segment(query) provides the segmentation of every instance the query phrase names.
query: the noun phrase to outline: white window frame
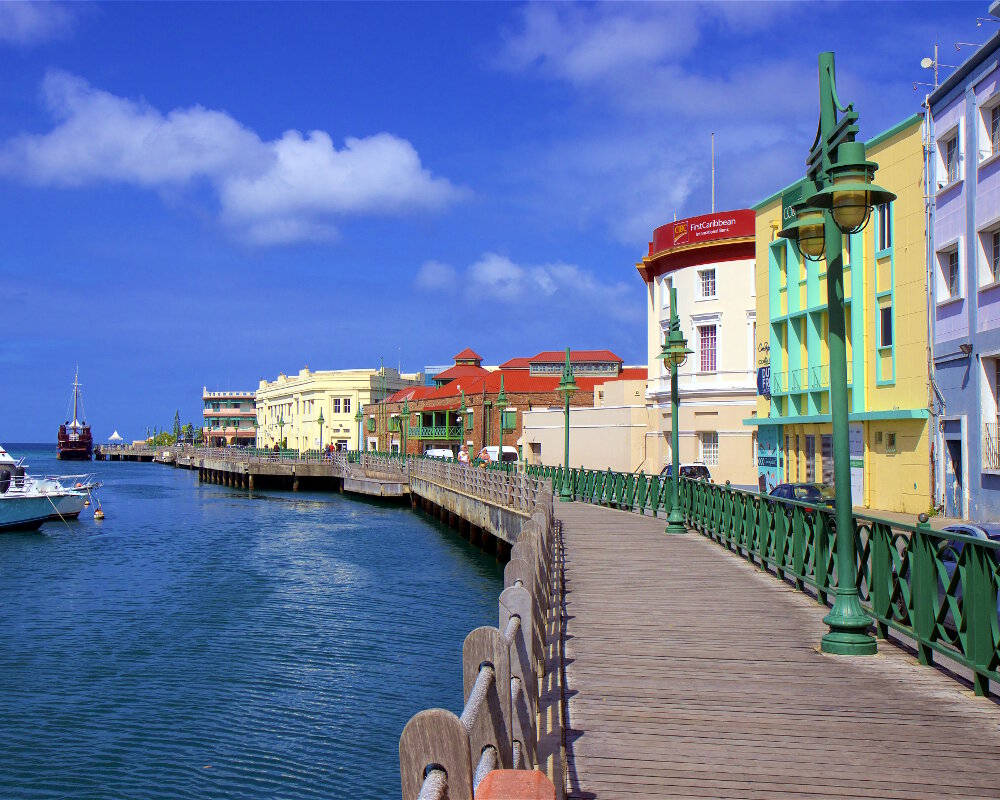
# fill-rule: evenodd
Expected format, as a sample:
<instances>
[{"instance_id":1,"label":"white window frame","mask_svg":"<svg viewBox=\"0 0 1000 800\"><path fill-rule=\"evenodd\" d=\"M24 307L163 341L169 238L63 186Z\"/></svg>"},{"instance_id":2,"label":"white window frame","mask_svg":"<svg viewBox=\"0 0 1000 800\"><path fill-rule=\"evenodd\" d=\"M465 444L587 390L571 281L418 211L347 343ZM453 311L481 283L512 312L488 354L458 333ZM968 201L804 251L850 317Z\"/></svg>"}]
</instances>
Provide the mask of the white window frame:
<instances>
[{"instance_id":1,"label":"white window frame","mask_svg":"<svg viewBox=\"0 0 1000 800\"><path fill-rule=\"evenodd\" d=\"M719 450L720 448L719 435L717 431L698 431L699 451L699 460L707 466L718 466L719 462Z\"/></svg>"},{"instance_id":2,"label":"white window frame","mask_svg":"<svg viewBox=\"0 0 1000 800\"><path fill-rule=\"evenodd\" d=\"M697 300L713 300L718 298L718 270L714 267L709 267L697 270ZM705 279L711 272L712 294L706 294L704 290L705 288Z\"/></svg>"},{"instance_id":3,"label":"white window frame","mask_svg":"<svg viewBox=\"0 0 1000 800\"><path fill-rule=\"evenodd\" d=\"M670 289L673 284L673 274L671 273L660 277L659 281L661 297L661 308L669 312L670 304Z\"/></svg>"},{"instance_id":4,"label":"white window frame","mask_svg":"<svg viewBox=\"0 0 1000 800\"><path fill-rule=\"evenodd\" d=\"M978 115L978 160L980 164L991 161L1000 156L1000 93L995 93L981 102ZM997 124L996 135L994 138L993 121L994 114L997 116Z\"/></svg>"},{"instance_id":5,"label":"white window frame","mask_svg":"<svg viewBox=\"0 0 1000 800\"><path fill-rule=\"evenodd\" d=\"M936 274L935 289L936 304L939 305L959 300L965 297L963 253L963 239L959 237L936 251L935 256L935 270ZM958 261L958 289L956 293L952 294L949 284L949 255L956 252Z\"/></svg>"},{"instance_id":6,"label":"white window frame","mask_svg":"<svg viewBox=\"0 0 1000 800\"><path fill-rule=\"evenodd\" d=\"M893 206L891 202L882 204L876 206L875 245L875 250L877 254L891 250L893 246Z\"/></svg>"},{"instance_id":7,"label":"white window frame","mask_svg":"<svg viewBox=\"0 0 1000 800\"><path fill-rule=\"evenodd\" d=\"M878 349L887 349L893 346L895 339L895 330L893 309L891 304L877 306L877 333ZM888 311L890 330L890 341L887 343L883 341L883 314Z\"/></svg>"},{"instance_id":8,"label":"white window frame","mask_svg":"<svg viewBox=\"0 0 1000 800\"><path fill-rule=\"evenodd\" d=\"M992 219L981 225L977 231L976 250L976 284L980 289L1000 284L1000 262L996 271L993 270L993 251L994 237L1000 234L1000 214L996 218ZM996 106L1000 110L1000 103Z\"/></svg>"},{"instance_id":9,"label":"white window frame","mask_svg":"<svg viewBox=\"0 0 1000 800\"><path fill-rule=\"evenodd\" d=\"M964 177L964 163L962 141L962 121L960 117L935 139L937 154L936 182L939 191L947 190L961 182ZM954 175L949 173L947 157L948 145L951 141L955 141L955 153L956 159Z\"/></svg>"},{"instance_id":10,"label":"white window frame","mask_svg":"<svg viewBox=\"0 0 1000 800\"><path fill-rule=\"evenodd\" d=\"M697 335L698 348L697 358L698 356L697 371L700 374L717 374L719 371L719 356L720 324L713 322L708 322L697 325L696 329ZM713 329L713 337L714 341L713 356L714 368L706 369L704 365L704 358L706 354L703 350L703 341L702 330Z\"/></svg>"}]
</instances>

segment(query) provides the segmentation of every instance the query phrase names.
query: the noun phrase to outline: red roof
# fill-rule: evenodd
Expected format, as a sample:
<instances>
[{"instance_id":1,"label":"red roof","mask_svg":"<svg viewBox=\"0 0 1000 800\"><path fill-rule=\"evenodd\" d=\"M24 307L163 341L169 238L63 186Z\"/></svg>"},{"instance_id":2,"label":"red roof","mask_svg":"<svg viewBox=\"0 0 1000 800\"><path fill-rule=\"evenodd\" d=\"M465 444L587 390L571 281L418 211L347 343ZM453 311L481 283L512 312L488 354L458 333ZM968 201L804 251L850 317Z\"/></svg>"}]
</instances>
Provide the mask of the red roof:
<instances>
[{"instance_id":1,"label":"red roof","mask_svg":"<svg viewBox=\"0 0 1000 800\"><path fill-rule=\"evenodd\" d=\"M402 402L405 400L418 400L423 399L430 395L434 391L434 387L422 386L411 386L400 390L391 395L386 398L386 402Z\"/></svg>"},{"instance_id":2,"label":"red roof","mask_svg":"<svg viewBox=\"0 0 1000 800\"><path fill-rule=\"evenodd\" d=\"M482 361L482 357L470 348L466 348L462 351L453 357L454 362L471 360Z\"/></svg>"},{"instance_id":3,"label":"red roof","mask_svg":"<svg viewBox=\"0 0 1000 800\"><path fill-rule=\"evenodd\" d=\"M487 375L488 371L481 367L465 364L460 364L443 371L433 376L433 380L448 382L452 380Z\"/></svg>"},{"instance_id":4,"label":"red roof","mask_svg":"<svg viewBox=\"0 0 1000 800\"><path fill-rule=\"evenodd\" d=\"M570 355L571 362L612 362L623 363L622 359L609 350L571 350ZM565 363L565 351L544 351L526 360L529 364L540 363Z\"/></svg>"},{"instance_id":5,"label":"red roof","mask_svg":"<svg viewBox=\"0 0 1000 800\"><path fill-rule=\"evenodd\" d=\"M644 380L648 378L648 368L644 367L628 367L621 370L618 376L618 380Z\"/></svg>"},{"instance_id":6,"label":"red roof","mask_svg":"<svg viewBox=\"0 0 1000 800\"><path fill-rule=\"evenodd\" d=\"M529 369L529 359L525 357L517 357L509 360L500 365L500 370L510 370L521 369L525 370Z\"/></svg>"}]
</instances>

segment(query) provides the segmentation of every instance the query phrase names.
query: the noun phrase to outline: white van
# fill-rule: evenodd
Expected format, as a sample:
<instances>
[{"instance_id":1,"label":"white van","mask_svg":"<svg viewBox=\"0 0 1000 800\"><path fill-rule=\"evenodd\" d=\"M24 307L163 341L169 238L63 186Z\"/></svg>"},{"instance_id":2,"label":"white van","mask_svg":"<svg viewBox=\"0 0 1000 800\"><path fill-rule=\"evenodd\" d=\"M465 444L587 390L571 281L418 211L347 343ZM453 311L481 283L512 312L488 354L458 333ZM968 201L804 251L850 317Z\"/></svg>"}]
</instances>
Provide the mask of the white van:
<instances>
[{"instance_id":1,"label":"white van","mask_svg":"<svg viewBox=\"0 0 1000 800\"><path fill-rule=\"evenodd\" d=\"M484 460L487 455L491 463L497 462L498 446L488 446L481 449L477 457L481 460ZM503 446L502 462L518 462L518 453L516 448L512 446Z\"/></svg>"},{"instance_id":2,"label":"white van","mask_svg":"<svg viewBox=\"0 0 1000 800\"><path fill-rule=\"evenodd\" d=\"M453 461L455 457L454 452L450 449L445 448L441 449L430 448L424 452L424 457Z\"/></svg>"}]
</instances>

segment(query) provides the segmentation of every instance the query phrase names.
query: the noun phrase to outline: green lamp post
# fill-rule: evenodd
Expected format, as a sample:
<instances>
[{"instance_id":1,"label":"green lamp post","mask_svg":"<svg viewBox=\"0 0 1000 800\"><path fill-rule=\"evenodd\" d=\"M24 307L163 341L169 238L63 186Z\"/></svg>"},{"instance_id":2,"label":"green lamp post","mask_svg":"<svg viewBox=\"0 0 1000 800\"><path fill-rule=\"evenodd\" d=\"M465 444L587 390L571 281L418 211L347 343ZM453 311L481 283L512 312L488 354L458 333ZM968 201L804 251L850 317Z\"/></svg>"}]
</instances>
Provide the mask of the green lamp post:
<instances>
[{"instance_id":1,"label":"green lamp post","mask_svg":"<svg viewBox=\"0 0 1000 800\"><path fill-rule=\"evenodd\" d=\"M465 433L467 410L466 400L464 390L461 390L461 401L458 415L455 420L459 435L459 449L461 450L464 445L465 439Z\"/></svg>"},{"instance_id":2,"label":"green lamp post","mask_svg":"<svg viewBox=\"0 0 1000 800\"><path fill-rule=\"evenodd\" d=\"M286 424L283 418L283 411L280 416L278 424L279 426L279 448L284 450L283 429L284 425Z\"/></svg>"},{"instance_id":3,"label":"green lamp post","mask_svg":"<svg viewBox=\"0 0 1000 800\"><path fill-rule=\"evenodd\" d=\"M497 463L503 464L503 440L504 418L504 413L508 403L507 397L505 393L504 382L504 377L501 373L501 384L500 391L495 402L498 413L499 424L498 425L498 446Z\"/></svg>"},{"instance_id":4,"label":"green lamp post","mask_svg":"<svg viewBox=\"0 0 1000 800\"><path fill-rule=\"evenodd\" d=\"M319 449L322 453L323 447L323 426L324 420L322 407L317 421L319 429Z\"/></svg>"},{"instance_id":5,"label":"green lamp post","mask_svg":"<svg viewBox=\"0 0 1000 800\"><path fill-rule=\"evenodd\" d=\"M801 199L792 209L795 219L778 234L796 243L803 256L812 261L826 260L830 372L830 405L833 430L837 581L833 610L823 619L830 629L820 642L823 652L845 655L871 655L877 651L876 641L870 633L871 620L861 607L857 584L856 549L853 525L848 411L843 266L843 235L860 232L867 225L873 206L893 201L896 195L872 183L878 165L866 160L864 144L856 141L858 115L852 105L842 106L837 95L833 52L819 54L820 119L818 131L807 161L807 178Z\"/></svg>"},{"instance_id":6,"label":"green lamp post","mask_svg":"<svg viewBox=\"0 0 1000 800\"><path fill-rule=\"evenodd\" d=\"M358 452L360 453L363 449L363 437L362 424L364 419L364 415L359 401L354 419L357 425L358 431Z\"/></svg>"},{"instance_id":7,"label":"green lamp post","mask_svg":"<svg viewBox=\"0 0 1000 800\"><path fill-rule=\"evenodd\" d=\"M570 449L570 397L578 388L574 378L570 356L570 348L567 347L565 364L557 389L564 397L564 474L559 499L564 502L573 501L573 494L569 479L570 471L569 463Z\"/></svg>"},{"instance_id":8,"label":"green lamp post","mask_svg":"<svg viewBox=\"0 0 1000 800\"><path fill-rule=\"evenodd\" d=\"M402 455L405 461L408 448L408 431L410 410L408 403L408 398L405 398L402 410L401 427L402 449Z\"/></svg>"},{"instance_id":9,"label":"green lamp post","mask_svg":"<svg viewBox=\"0 0 1000 800\"><path fill-rule=\"evenodd\" d=\"M671 373L671 456L672 460L671 479L671 508L667 520L666 533L687 533L684 518L680 508L679 489L679 401L678 372L692 352L687 346L687 342L680 328L680 323L677 311L676 288L670 288L670 327L658 358L662 359Z\"/></svg>"}]
</instances>

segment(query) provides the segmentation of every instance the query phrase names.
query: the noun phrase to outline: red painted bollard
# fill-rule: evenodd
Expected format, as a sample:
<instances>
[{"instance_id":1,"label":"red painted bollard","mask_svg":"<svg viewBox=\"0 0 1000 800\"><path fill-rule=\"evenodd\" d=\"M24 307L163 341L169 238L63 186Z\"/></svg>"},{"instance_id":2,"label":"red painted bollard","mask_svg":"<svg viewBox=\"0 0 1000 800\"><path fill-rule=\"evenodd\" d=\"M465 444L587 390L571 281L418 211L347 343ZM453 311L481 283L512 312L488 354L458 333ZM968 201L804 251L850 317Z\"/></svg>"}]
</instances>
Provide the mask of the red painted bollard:
<instances>
[{"instance_id":1,"label":"red painted bollard","mask_svg":"<svg viewBox=\"0 0 1000 800\"><path fill-rule=\"evenodd\" d=\"M555 787L545 774L537 770L492 770L481 782L475 792L475 800L555 800Z\"/></svg>"}]
</instances>

